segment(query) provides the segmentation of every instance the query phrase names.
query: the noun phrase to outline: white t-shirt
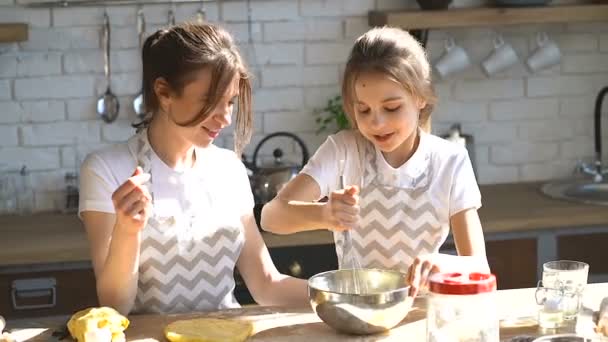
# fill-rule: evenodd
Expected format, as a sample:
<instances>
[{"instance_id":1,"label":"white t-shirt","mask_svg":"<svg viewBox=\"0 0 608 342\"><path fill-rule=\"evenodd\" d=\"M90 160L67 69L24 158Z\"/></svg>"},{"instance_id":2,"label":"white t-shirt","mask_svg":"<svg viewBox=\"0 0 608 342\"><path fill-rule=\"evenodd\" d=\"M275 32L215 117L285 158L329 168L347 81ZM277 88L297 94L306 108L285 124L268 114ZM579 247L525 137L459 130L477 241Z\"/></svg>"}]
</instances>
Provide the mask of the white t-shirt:
<instances>
[{"instance_id":1,"label":"white t-shirt","mask_svg":"<svg viewBox=\"0 0 608 342\"><path fill-rule=\"evenodd\" d=\"M429 188L430 196L432 203L440 217L448 218L461 211L472 208L481 208L481 195L467 150L463 147L436 136L421 131L419 146L410 159L398 168L394 168L389 165L379 149L375 147L377 164L375 168L379 177L384 184L406 188L415 183L418 178L432 165L433 170ZM319 184L322 196L326 196L331 192L342 188L339 175L343 174L346 185L361 185L363 175L356 139L361 137L357 132L350 130L345 130L336 134L329 136L312 157L301 172L310 176ZM340 160L344 160L344 169L340 170Z\"/></svg>"},{"instance_id":2,"label":"white t-shirt","mask_svg":"<svg viewBox=\"0 0 608 342\"><path fill-rule=\"evenodd\" d=\"M212 201L214 210L204 215L212 221L212 215L234 215L238 217L252 212L254 201L245 167L233 151L211 145L206 148L195 148L196 162L192 168L182 171L170 169L154 152L152 158L152 167L154 206L154 212L162 217L169 217L190 210L197 210L197 208L209 208L208 204ZM110 213L115 213L111 197L113 192L132 175L137 165L136 160L127 143L121 143L89 154L81 166L79 214L84 211L96 211Z\"/></svg>"}]
</instances>

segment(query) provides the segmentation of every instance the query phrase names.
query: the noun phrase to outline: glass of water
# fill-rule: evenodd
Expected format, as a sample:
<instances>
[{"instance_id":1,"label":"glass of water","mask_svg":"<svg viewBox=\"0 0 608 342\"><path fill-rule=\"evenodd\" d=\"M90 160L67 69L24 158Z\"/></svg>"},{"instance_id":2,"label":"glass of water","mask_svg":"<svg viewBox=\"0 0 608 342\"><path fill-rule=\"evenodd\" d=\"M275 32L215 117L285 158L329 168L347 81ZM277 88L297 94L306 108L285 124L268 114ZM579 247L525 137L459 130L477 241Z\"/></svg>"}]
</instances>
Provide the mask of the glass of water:
<instances>
[{"instance_id":1,"label":"glass of water","mask_svg":"<svg viewBox=\"0 0 608 342\"><path fill-rule=\"evenodd\" d=\"M542 283L544 287L559 290L562 295L562 301L563 316L565 320L570 320L575 319L580 309L583 294L588 278L589 265L583 262L567 260L560 260L543 263Z\"/></svg>"}]
</instances>

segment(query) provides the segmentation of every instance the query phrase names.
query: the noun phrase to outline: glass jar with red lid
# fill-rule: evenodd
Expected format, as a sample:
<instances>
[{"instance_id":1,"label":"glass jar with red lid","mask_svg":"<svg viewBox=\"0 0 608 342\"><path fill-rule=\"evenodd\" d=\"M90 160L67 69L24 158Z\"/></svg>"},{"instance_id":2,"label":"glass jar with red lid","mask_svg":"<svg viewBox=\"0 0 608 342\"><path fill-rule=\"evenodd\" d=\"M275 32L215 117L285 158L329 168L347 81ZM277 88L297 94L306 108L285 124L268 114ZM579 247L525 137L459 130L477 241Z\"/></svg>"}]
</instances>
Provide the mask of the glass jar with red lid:
<instances>
[{"instance_id":1,"label":"glass jar with red lid","mask_svg":"<svg viewBox=\"0 0 608 342\"><path fill-rule=\"evenodd\" d=\"M429 283L429 293L427 305L427 342L499 342L499 323L495 298L496 290L496 279L493 274L479 273L438 273L431 276Z\"/></svg>"}]
</instances>

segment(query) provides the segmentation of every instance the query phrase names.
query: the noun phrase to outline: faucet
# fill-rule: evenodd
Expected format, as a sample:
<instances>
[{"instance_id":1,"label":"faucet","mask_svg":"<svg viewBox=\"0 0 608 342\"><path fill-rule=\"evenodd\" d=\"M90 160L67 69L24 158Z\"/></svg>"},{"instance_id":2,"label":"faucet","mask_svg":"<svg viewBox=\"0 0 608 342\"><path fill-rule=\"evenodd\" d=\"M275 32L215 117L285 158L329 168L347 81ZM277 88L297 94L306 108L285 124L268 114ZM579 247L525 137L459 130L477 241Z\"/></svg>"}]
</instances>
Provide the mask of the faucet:
<instances>
[{"instance_id":1,"label":"faucet","mask_svg":"<svg viewBox=\"0 0 608 342\"><path fill-rule=\"evenodd\" d=\"M579 170L584 173L593 176L594 182L598 183L603 181L605 174L608 174L608 169L603 169L602 160L602 145L601 122L602 106L604 97L608 94L608 85L600 90L596 98L594 114L594 123L595 157L594 165L588 165L584 163L580 163Z\"/></svg>"}]
</instances>

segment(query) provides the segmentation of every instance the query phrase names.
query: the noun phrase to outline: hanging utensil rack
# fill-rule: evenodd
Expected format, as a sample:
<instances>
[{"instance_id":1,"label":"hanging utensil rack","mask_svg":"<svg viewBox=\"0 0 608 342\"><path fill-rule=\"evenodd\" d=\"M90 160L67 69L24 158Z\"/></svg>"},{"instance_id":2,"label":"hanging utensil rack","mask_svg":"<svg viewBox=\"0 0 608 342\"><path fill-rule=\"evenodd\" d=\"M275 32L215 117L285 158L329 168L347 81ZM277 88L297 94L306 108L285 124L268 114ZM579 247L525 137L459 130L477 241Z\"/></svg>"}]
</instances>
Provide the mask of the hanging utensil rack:
<instances>
[{"instance_id":1,"label":"hanging utensil rack","mask_svg":"<svg viewBox=\"0 0 608 342\"><path fill-rule=\"evenodd\" d=\"M43 0L42 1L36 0L18 0L17 5L19 6L36 8L55 7L95 7L118 6L147 5L160 5L183 4L199 4L202 2L213 2L217 0L51 0L47 1Z\"/></svg>"}]
</instances>

